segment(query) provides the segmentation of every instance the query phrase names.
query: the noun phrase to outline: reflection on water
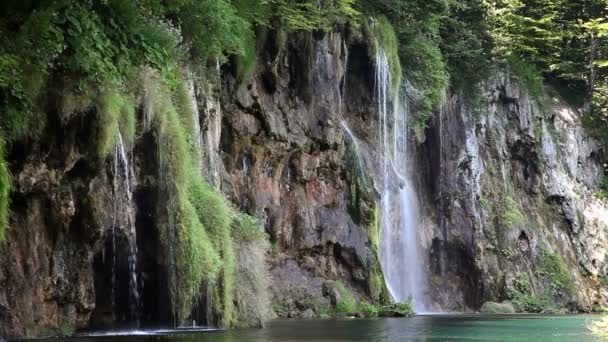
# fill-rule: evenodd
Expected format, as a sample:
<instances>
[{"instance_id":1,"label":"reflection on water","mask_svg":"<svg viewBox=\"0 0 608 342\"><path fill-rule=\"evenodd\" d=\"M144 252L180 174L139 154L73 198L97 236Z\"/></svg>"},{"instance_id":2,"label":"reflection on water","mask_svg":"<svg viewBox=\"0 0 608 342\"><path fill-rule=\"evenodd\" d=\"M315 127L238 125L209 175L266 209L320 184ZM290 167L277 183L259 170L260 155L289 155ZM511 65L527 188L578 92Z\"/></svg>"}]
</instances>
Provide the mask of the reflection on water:
<instances>
[{"instance_id":1,"label":"reflection on water","mask_svg":"<svg viewBox=\"0 0 608 342\"><path fill-rule=\"evenodd\" d=\"M153 341L188 342L295 341L333 341L421 341L428 342L451 341L492 341L501 342L540 341L544 342L559 341L568 341L585 342L602 340L589 334L585 327L586 323L596 317L583 315L575 316L498 315L434 315L432 316L420 316L410 319L399 319L395 318L370 320L354 319L328 320L280 320L269 323L266 329L253 329L207 332L184 332L173 334L125 336L83 337L71 341L92 342L110 341L115 342L149 342Z\"/></svg>"}]
</instances>

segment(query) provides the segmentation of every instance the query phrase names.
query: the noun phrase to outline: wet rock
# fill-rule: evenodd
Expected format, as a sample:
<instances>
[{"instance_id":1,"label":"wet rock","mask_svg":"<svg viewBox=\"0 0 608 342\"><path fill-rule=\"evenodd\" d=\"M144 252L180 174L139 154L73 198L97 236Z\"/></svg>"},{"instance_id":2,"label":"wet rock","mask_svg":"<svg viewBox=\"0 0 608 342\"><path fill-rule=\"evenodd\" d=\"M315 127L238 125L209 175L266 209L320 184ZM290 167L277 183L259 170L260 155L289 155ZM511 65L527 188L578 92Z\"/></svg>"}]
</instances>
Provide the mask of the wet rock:
<instances>
[{"instance_id":1,"label":"wet rock","mask_svg":"<svg viewBox=\"0 0 608 342\"><path fill-rule=\"evenodd\" d=\"M315 318L316 316L315 312L311 309L308 309L303 312L302 313L301 317L310 319L311 318Z\"/></svg>"},{"instance_id":2,"label":"wet rock","mask_svg":"<svg viewBox=\"0 0 608 342\"><path fill-rule=\"evenodd\" d=\"M335 307L341 300L341 296L339 292L335 287L333 281L328 281L324 283L323 284L323 288L322 293L324 297L328 297L330 301L330 306Z\"/></svg>"}]
</instances>

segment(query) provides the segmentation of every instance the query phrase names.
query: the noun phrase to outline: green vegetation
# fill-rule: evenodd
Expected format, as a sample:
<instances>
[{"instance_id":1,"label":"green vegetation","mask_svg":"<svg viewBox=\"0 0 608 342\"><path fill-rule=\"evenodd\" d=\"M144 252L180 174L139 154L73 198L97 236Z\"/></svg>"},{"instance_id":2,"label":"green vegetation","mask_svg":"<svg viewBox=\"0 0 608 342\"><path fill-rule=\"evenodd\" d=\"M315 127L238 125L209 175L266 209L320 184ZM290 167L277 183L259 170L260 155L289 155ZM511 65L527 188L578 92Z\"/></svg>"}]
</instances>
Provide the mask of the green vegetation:
<instances>
[{"instance_id":1,"label":"green vegetation","mask_svg":"<svg viewBox=\"0 0 608 342\"><path fill-rule=\"evenodd\" d=\"M553 308L553 303L550 297L546 294L535 294L533 293L528 274L524 273L517 273L511 285L507 289L507 296L509 299L515 306L519 312L523 312L538 313L549 310Z\"/></svg>"},{"instance_id":2,"label":"green vegetation","mask_svg":"<svg viewBox=\"0 0 608 342\"><path fill-rule=\"evenodd\" d=\"M480 312L484 313L495 314L512 314L516 312L515 308L512 303L506 302L501 303L491 302L486 302L480 307Z\"/></svg>"},{"instance_id":3,"label":"green vegetation","mask_svg":"<svg viewBox=\"0 0 608 342\"><path fill-rule=\"evenodd\" d=\"M374 53L377 53L380 48L384 49L390 70L391 79L390 81L393 94L397 94L400 90L403 73L400 60L399 59L398 42L396 34L393 27L387 18L381 15L374 20L373 29L369 27L369 23L365 21L364 29L371 32L365 34L371 39L370 44L374 49Z\"/></svg>"},{"instance_id":4,"label":"green vegetation","mask_svg":"<svg viewBox=\"0 0 608 342\"><path fill-rule=\"evenodd\" d=\"M526 88L530 96L542 104L546 96L544 88L544 81L542 75L534 65L516 57L510 56L508 59L508 64L510 68L511 76L518 81Z\"/></svg>"},{"instance_id":5,"label":"green vegetation","mask_svg":"<svg viewBox=\"0 0 608 342\"><path fill-rule=\"evenodd\" d=\"M512 227L519 224L524 223L526 218L519 208L518 204L512 196L505 196L502 200L500 204L499 213L501 222L504 226L508 227Z\"/></svg>"},{"instance_id":6,"label":"green vegetation","mask_svg":"<svg viewBox=\"0 0 608 342\"><path fill-rule=\"evenodd\" d=\"M378 308L374 305L369 303L361 303L359 308L363 314L366 318L375 318L379 316L379 312Z\"/></svg>"},{"instance_id":7,"label":"green vegetation","mask_svg":"<svg viewBox=\"0 0 608 342\"><path fill-rule=\"evenodd\" d=\"M572 278L560 256L554 253L544 249L541 249L540 258L538 267L539 273L548 279L551 290L552 296L558 296L564 293L567 295L572 295L575 291Z\"/></svg>"},{"instance_id":8,"label":"green vegetation","mask_svg":"<svg viewBox=\"0 0 608 342\"><path fill-rule=\"evenodd\" d=\"M355 313L358 309L357 302L351 290L347 287L340 281L336 281L333 283L333 287L339 295L338 301L333 309L333 314L339 316L339 315L350 314Z\"/></svg>"},{"instance_id":9,"label":"green vegetation","mask_svg":"<svg viewBox=\"0 0 608 342\"><path fill-rule=\"evenodd\" d=\"M384 317L413 317L415 313L414 312L413 307L411 301L406 302L392 303L380 307L379 312L379 316Z\"/></svg>"},{"instance_id":10,"label":"green vegetation","mask_svg":"<svg viewBox=\"0 0 608 342\"><path fill-rule=\"evenodd\" d=\"M275 0L263 0L262 3L268 6L267 10L273 13L270 19L273 24L277 27L283 27L290 31L308 31L319 30L329 31L333 29L335 25L340 25L348 23L357 24L360 14L355 7L355 0L335 0L323 1L320 5L315 1Z\"/></svg>"},{"instance_id":11,"label":"green vegetation","mask_svg":"<svg viewBox=\"0 0 608 342\"><path fill-rule=\"evenodd\" d=\"M123 95L119 91L108 89L101 94L97 112L98 114L99 131L97 140L99 144L98 153L101 157L105 157L113 153L115 145L117 141L117 133L121 134L125 145L128 147L134 142L136 128L135 107L132 97Z\"/></svg>"}]
</instances>

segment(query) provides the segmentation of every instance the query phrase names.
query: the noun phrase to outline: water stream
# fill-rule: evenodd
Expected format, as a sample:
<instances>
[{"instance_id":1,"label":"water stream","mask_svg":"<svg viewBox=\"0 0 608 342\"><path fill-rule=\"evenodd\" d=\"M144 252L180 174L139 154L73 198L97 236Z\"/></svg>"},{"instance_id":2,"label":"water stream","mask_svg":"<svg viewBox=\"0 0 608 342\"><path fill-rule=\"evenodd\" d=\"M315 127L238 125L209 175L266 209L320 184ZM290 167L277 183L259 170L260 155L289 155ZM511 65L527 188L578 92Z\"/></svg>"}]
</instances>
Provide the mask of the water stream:
<instances>
[{"instance_id":1,"label":"water stream","mask_svg":"<svg viewBox=\"0 0 608 342\"><path fill-rule=\"evenodd\" d=\"M382 152L381 171L381 221L380 258L386 282L391 294L396 301L402 302L411 299L416 312L424 312L428 310L425 294L425 279L419 231L419 214L417 198L409 172L407 126L408 110L406 97L393 91L389 62L385 51L379 48L376 57L375 93L379 118L379 134Z\"/></svg>"},{"instance_id":2,"label":"water stream","mask_svg":"<svg viewBox=\"0 0 608 342\"><path fill-rule=\"evenodd\" d=\"M127 244L129 276L129 307L131 316L134 322L139 325L140 310L141 306L140 299L140 286L137 268L137 257L138 253L136 229L135 226L135 213L133 201L133 192L131 184L132 177L130 163L121 133L117 132L113 164L114 171L113 188L113 221L114 221L112 233L113 244L112 287L112 307L114 312L116 306L115 299L115 285L116 249L116 236L115 227L118 222L124 223L124 233L127 239Z\"/></svg>"}]
</instances>

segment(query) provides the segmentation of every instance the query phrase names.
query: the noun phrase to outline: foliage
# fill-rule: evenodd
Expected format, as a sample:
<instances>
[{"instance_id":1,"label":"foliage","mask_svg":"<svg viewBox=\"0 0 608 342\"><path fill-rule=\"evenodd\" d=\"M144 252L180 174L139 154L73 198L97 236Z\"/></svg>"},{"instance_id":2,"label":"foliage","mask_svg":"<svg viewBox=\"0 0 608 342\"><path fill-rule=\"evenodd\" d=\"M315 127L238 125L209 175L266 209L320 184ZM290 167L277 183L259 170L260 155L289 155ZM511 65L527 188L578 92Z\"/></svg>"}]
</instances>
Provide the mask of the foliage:
<instances>
[{"instance_id":1,"label":"foliage","mask_svg":"<svg viewBox=\"0 0 608 342\"><path fill-rule=\"evenodd\" d=\"M520 294L512 299L513 302L521 312L538 313L545 312L552 309L553 304L550 298L546 294L534 295L530 294L524 295L525 294Z\"/></svg>"},{"instance_id":2,"label":"foliage","mask_svg":"<svg viewBox=\"0 0 608 342\"><path fill-rule=\"evenodd\" d=\"M283 27L290 31L307 31L320 30L329 31L336 25L351 23L356 25L360 14L355 7L355 0L328 0L320 2L308 0L303 1L289 0L262 0L262 3L267 6L269 11L273 13L271 20L275 27Z\"/></svg>"},{"instance_id":3,"label":"foliage","mask_svg":"<svg viewBox=\"0 0 608 342\"><path fill-rule=\"evenodd\" d=\"M375 318L379 316L379 312L378 308L374 305L369 303L361 303L359 308L363 314L366 318Z\"/></svg>"},{"instance_id":4,"label":"foliage","mask_svg":"<svg viewBox=\"0 0 608 342\"><path fill-rule=\"evenodd\" d=\"M357 311L358 307L357 302L353 294L352 290L347 287L340 281L335 281L333 284L334 289L338 292L340 298L333 309L334 315L351 314Z\"/></svg>"},{"instance_id":5,"label":"foliage","mask_svg":"<svg viewBox=\"0 0 608 342\"><path fill-rule=\"evenodd\" d=\"M396 95L399 91L401 87L401 82L403 74L399 57L397 36L396 35L392 25L385 16L379 16L375 21L372 30L370 34L374 40L373 44L376 54L381 50L385 53L389 64L391 88L393 94Z\"/></svg>"},{"instance_id":6,"label":"foliage","mask_svg":"<svg viewBox=\"0 0 608 342\"><path fill-rule=\"evenodd\" d=\"M441 21L440 31L441 39L440 47L445 60L452 85L463 90L465 98L472 104L480 99L475 98L479 93L478 84L488 77L493 68L491 57L494 42L491 37L489 24L486 18L486 9L482 1L476 0L451 0L449 4L448 13Z\"/></svg>"},{"instance_id":7,"label":"foliage","mask_svg":"<svg viewBox=\"0 0 608 342\"><path fill-rule=\"evenodd\" d=\"M209 189L204 187L202 178L194 169L186 138L186 130L182 125L169 95L166 91L159 94L159 99L154 116L159 139L161 162L160 168L161 196L164 200L159 202L161 241L174 265L170 271L171 300L174 306L174 313L179 322L183 322L189 317L192 306L198 296L203 280L213 282L222 268L222 256L210 237L210 233L204 225L199 214L201 203L206 201L208 196L213 196ZM177 237L178 245L173 243Z\"/></svg>"},{"instance_id":8,"label":"foliage","mask_svg":"<svg viewBox=\"0 0 608 342\"><path fill-rule=\"evenodd\" d=\"M440 50L435 41L424 37L420 37L405 46L400 50L402 63L405 67L405 78L412 83L418 94L416 104L415 102L416 115L411 125L416 132L426 127L434 109L441 99L444 91L448 84L448 75L445 69L445 64Z\"/></svg>"},{"instance_id":9,"label":"foliage","mask_svg":"<svg viewBox=\"0 0 608 342\"><path fill-rule=\"evenodd\" d=\"M97 139L99 156L105 157L114 152L114 148L116 143L118 134L120 133L124 142L127 147L133 143L136 129L135 106L131 97L123 95L119 92L113 89L107 89L101 94L97 112L98 114L99 131Z\"/></svg>"},{"instance_id":10,"label":"foliage","mask_svg":"<svg viewBox=\"0 0 608 342\"><path fill-rule=\"evenodd\" d=\"M507 302L500 303L492 302L486 302L480 307L480 312L484 313L497 314L512 314L516 312L515 308L514 307L511 303Z\"/></svg>"},{"instance_id":11,"label":"foliage","mask_svg":"<svg viewBox=\"0 0 608 342\"><path fill-rule=\"evenodd\" d=\"M511 72L511 76L518 81L525 87L532 98L538 101L542 101L546 95L544 89L543 79L542 75L535 66L519 58L513 57L509 57L507 60Z\"/></svg>"},{"instance_id":12,"label":"foliage","mask_svg":"<svg viewBox=\"0 0 608 342\"><path fill-rule=\"evenodd\" d=\"M235 326L240 327L261 327L270 316L269 282L270 276L266 264L265 256L269 248L268 238L260 221L254 217L246 214L236 213L232 227L232 233L235 243L235 250L237 254L236 287L235 298L237 305Z\"/></svg>"},{"instance_id":13,"label":"foliage","mask_svg":"<svg viewBox=\"0 0 608 342\"><path fill-rule=\"evenodd\" d=\"M525 221L525 216L521 211L518 204L515 199L511 196L505 196L500 204L499 213L499 218L502 224L507 227L512 227L522 223Z\"/></svg>"},{"instance_id":14,"label":"foliage","mask_svg":"<svg viewBox=\"0 0 608 342\"><path fill-rule=\"evenodd\" d=\"M562 259L559 255L544 249L540 252L540 258L538 267L539 273L547 278L551 289L551 293L555 296L565 293L571 295L575 292L572 278L565 265Z\"/></svg>"},{"instance_id":15,"label":"foliage","mask_svg":"<svg viewBox=\"0 0 608 342\"><path fill-rule=\"evenodd\" d=\"M538 295L533 293L528 274L524 273L517 273L511 285L507 289L507 295L510 301L517 307L518 311L522 312L539 313L552 308L552 302L547 294L540 294Z\"/></svg>"},{"instance_id":16,"label":"foliage","mask_svg":"<svg viewBox=\"0 0 608 342\"><path fill-rule=\"evenodd\" d=\"M407 317L412 317L415 315L411 301L406 302L401 302L384 305L379 309L379 316L384 317L390 316Z\"/></svg>"}]
</instances>

